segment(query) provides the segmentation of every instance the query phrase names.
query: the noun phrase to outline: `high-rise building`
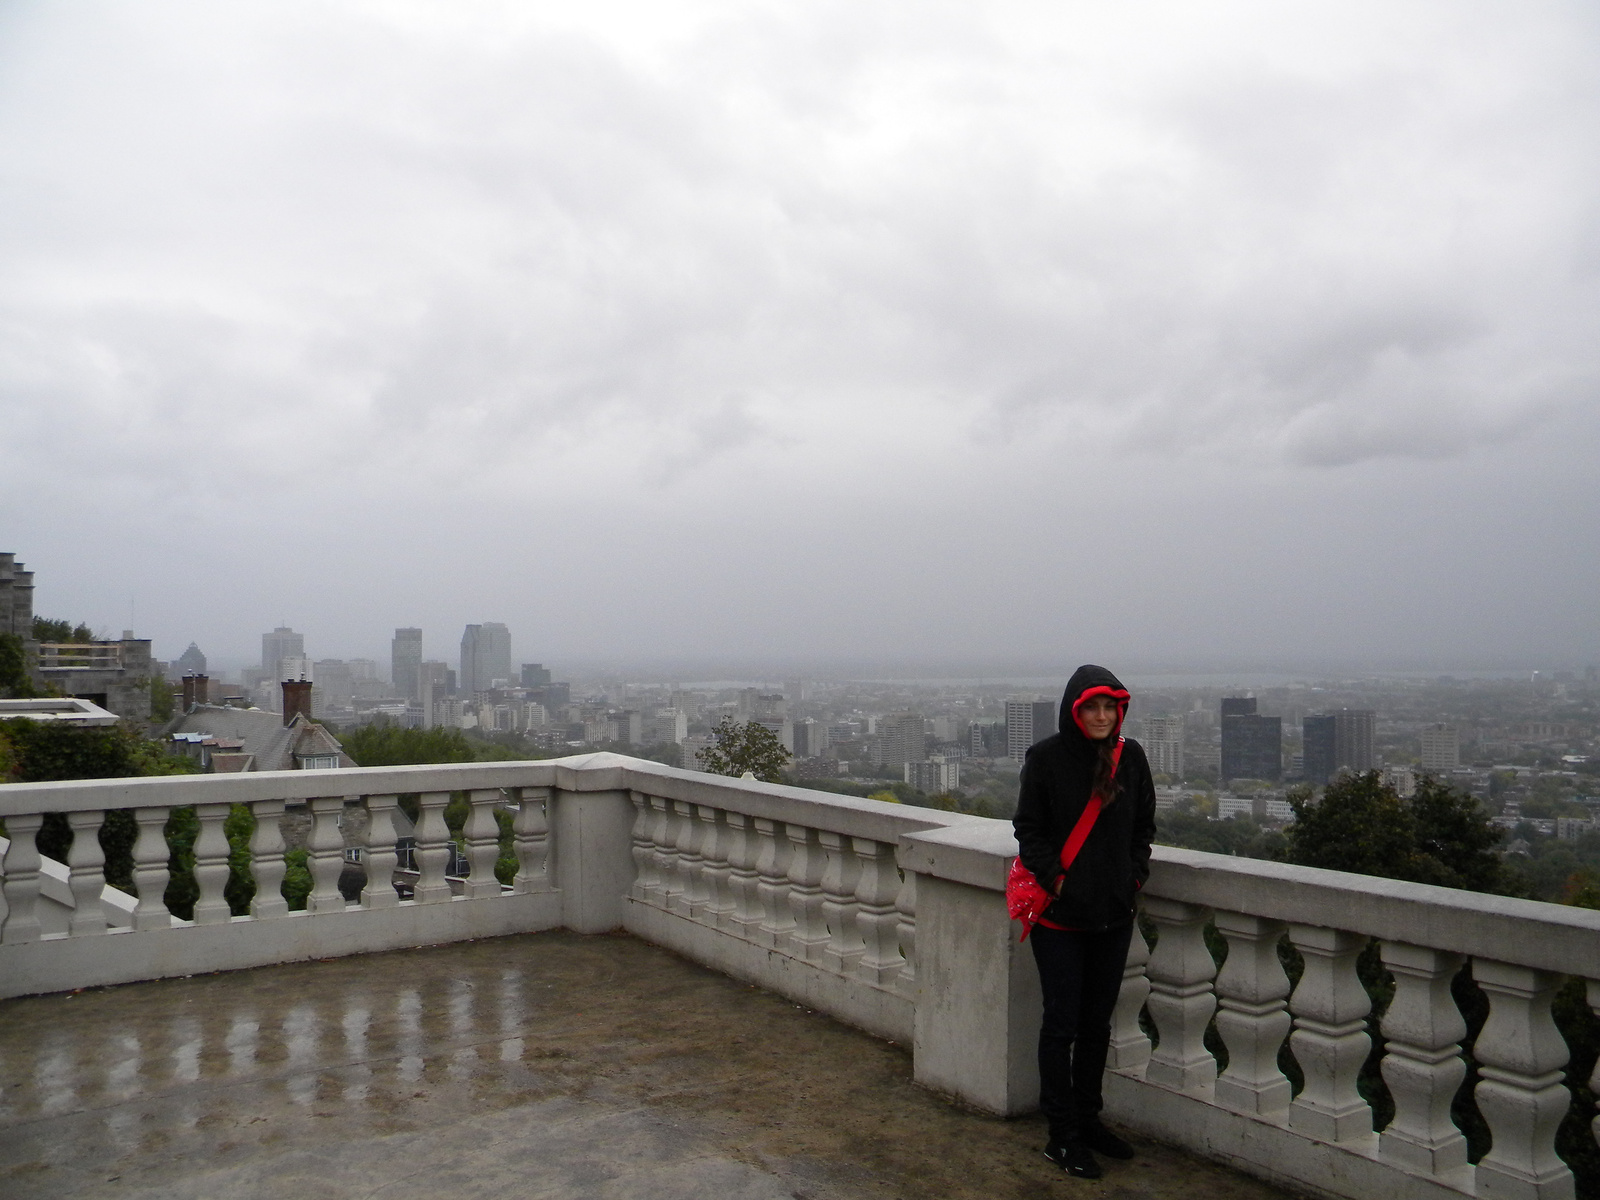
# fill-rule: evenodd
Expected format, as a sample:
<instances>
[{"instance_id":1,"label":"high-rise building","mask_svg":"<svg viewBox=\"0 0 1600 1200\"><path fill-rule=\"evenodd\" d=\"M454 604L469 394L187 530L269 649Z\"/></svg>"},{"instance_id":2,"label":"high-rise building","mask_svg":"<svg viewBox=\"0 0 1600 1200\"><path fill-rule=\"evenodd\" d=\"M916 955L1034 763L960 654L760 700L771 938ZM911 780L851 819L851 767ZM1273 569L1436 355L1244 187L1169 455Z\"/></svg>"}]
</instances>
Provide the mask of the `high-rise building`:
<instances>
[{"instance_id":1,"label":"high-rise building","mask_svg":"<svg viewBox=\"0 0 1600 1200\"><path fill-rule=\"evenodd\" d=\"M538 663L523 663L521 667L521 683L524 688L538 688L548 686L552 680L551 671Z\"/></svg>"},{"instance_id":2,"label":"high-rise building","mask_svg":"<svg viewBox=\"0 0 1600 1200\"><path fill-rule=\"evenodd\" d=\"M1028 748L1057 731L1055 703L1049 700L1007 700L1005 712L1006 747L1008 755L1016 761L1022 761Z\"/></svg>"},{"instance_id":3,"label":"high-rise building","mask_svg":"<svg viewBox=\"0 0 1600 1200\"><path fill-rule=\"evenodd\" d=\"M1376 766L1375 743L1375 713L1371 710L1343 709L1335 715L1336 727L1335 752L1336 768L1360 772L1372 770Z\"/></svg>"},{"instance_id":4,"label":"high-rise building","mask_svg":"<svg viewBox=\"0 0 1600 1200\"><path fill-rule=\"evenodd\" d=\"M1221 701L1220 720L1221 730L1220 777L1225 780L1246 778L1276 781L1282 778L1282 717L1269 717L1257 714L1255 698L1226 698Z\"/></svg>"},{"instance_id":5,"label":"high-rise building","mask_svg":"<svg viewBox=\"0 0 1600 1200\"><path fill-rule=\"evenodd\" d=\"M1457 769L1460 764L1459 733L1455 727L1445 724L1433 724L1421 731L1421 769L1426 772L1442 775Z\"/></svg>"},{"instance_id":6,"label":"high-rise building","mask_svg":"<svg viewBox=\"0 0 1600 1200\"><path fill-rule=\"evenodd\" d=\"M185 651L174 663L170 671L180 678L186 675L206 675L208 670L206 656L193 641Z\"/></svg>"},{"instance_id":7,"label":"high-rise building","mask_svg":"<svg viewBox=\"0 0 1600 1200\"><path fill-rule=\"evenodd\" d=\"M909 712L889 715L880 722L880 735L883 740L883 765L902 767L908 763L919 763L926 759L925 723L922 714Z\"/></svg>"},{"instance_id":8,"label":"high-rise building","mask_svg":"<svg viewBox=\"0 0 1600 1200\"><path fill-rule=\"evenodd\" d=\"M829 746L828 726L824 722L811 718L803 719L793 724L795 747L794 752L799 758L819 757Z\"/></svg>"},{"instance_id":9,"label":"high-rise building","mask_svg":"<svg viewBox=\"0 0 1600 1200\"><path fill-rule=\"evenodd\" d=\"M1313 715L1302 718L1303 746L1302 771L1305 781L1315 785L1326 785L1332 778L1337 768L1337 749L1336 718L1331 715Z\"/></svg>"},{"instance_id":10,"label":"high-rise building","mask_svg":"<svg viewBox=\"0 0 1600 1200\"><path fill-rule=\"evenodd\" d=\"M904 767L904 782L929 795L949 794L960 788L960 763L958 758L936 755L925 761L906 763Z\"/></svg>"},{"instance_id":11,"label":"high-rise building","mask_svg":"<svg viewBox=\"0 0 1600 1200\"><path fill-rule=\"evenodd\" d=\"M284 675L283 660L290 657L304 658L304 640L302 635L287 627L280 627L262 635L262 658L261 669L268 682L276 689L276 684L289 676ZM304 677L309 678L309 672ZM295 678L303 677L297 674Z\"/></svg>"},{"instance_id":12,"label":"high-rise building","mask_svg":"<svg viewBox=\"0 0 1600 1200\"><path fill-rule=\"evenodd\" d=\"M1145 716L1142 722L1142 740L1152 771L1175 778L1183 775L1183 756L1185 729L1185 718L1180 714Z\"/></svg>"},{"instance_id":13,"label":"high-rise building","mask_svg":"<svg viewBox=\"0 0 1600 1200\"><path fill-rule=\"evenodd\" d=\"M419 627L396 628L391 645L392 682L395 695L411 700L418 700L420 696L420 682L419 671L422 660L422 631Z\"/></svg>"},{"instance_id":14,"label":"high-rise building","mask_svg":"<svg viewBox=\"0 0 1600 1200\"><path fill-rule=\"evenodd\" d=\"M512 678L509 630L504 624L495 622L467 625L461 641L459 687L465 697L488 690L499 680L508 685Z\"/></svg>"}]
</instances>

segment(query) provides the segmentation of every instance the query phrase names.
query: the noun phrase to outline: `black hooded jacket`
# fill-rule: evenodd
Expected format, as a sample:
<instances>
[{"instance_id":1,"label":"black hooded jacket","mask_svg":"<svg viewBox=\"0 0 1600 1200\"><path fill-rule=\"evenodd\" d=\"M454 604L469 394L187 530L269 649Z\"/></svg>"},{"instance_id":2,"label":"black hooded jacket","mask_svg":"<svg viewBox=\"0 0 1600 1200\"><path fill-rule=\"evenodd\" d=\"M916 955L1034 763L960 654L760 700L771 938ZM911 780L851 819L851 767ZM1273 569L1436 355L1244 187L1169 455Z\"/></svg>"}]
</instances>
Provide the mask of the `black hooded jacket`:
<instances>
[{"instance_id":1,"label":"black hooded jacket","mask_svg":"<svg viewBox=\"0 0 1600 1200\"><path fill-rule=\"evenodd\" d=\"M1063 881L1060 896L1043 914L1045 919L1063 928L1096 931L1125 923L1133 917L1135 892L1147 881L1155 823L1155 795L1148 761L1140 744L1128 738L1124 744L1116 776L1116 797L1103 809ZM1099 687L1125 691L1114 675L1103 667L1084 665L1073 674L1064 695L1058 719L1059 732L1035 744L1026 755L1020 778L1020 793L1014 824L1021 860L1048 892L1062 875L1060 852L1089 800L1100 744L1088 738L1076 724L1072 706L1088 690ZM1121 720L1110 736L1120 734Z\"/></svg>"}]
</instances>

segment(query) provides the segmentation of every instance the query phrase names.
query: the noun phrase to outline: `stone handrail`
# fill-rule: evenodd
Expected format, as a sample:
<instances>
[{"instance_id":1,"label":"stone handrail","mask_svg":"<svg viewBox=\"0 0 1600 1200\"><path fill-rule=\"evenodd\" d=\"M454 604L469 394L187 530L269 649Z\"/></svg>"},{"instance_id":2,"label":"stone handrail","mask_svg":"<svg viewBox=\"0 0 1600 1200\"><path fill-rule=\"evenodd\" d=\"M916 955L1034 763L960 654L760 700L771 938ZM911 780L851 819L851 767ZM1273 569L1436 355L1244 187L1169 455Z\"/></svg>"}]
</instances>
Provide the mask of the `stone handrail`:
<instances>
[{"instance_id":1,"label":"stone handrail","mask_svg":"<svg viewBox=\"0 0 1600 1200\"><path fill-rule=\"evenodd\" d=\"M684 771L606 753L559 760L15 785L0 788L0 814L9 835L0 863L0 997L565 926L586 933L621 928L911 1046L918 1080L991 1111L1014 1114L1035 1106L1039 995L1031 954L1007 916L1002 889L1015 846L1009 823ZM1555 1130L1572 1102L1562 1074L1569 1052L1551 1016L1551 997L1569 976L1586 981L1588 1002L1600 1012L1600 912L1159 847L1140 904L1157 942L1135 933L1115 1022L1107 1099L1112 1114L1133 1127L1303 1190L1348 1197L1473 1195L1553 1200L1573 1195L1573 1175L1555 1151ZM181 922L162 906L169 851L162 831L173 808L192 805L199 822L194 919ZM132 810L140 832L133 853L137 902L106 889L97 833L107 811ZM224 823L236 803L257 817L250 855L257 891L249 915L233 916L223 895L230 875ZM279 821L290 806L308 817L311 890L304 912L289 912L280 888L286 867ZM1471 1053L1481 1073L1474 1095L1494 1144L1475 1165L1450 1110ZM1356 1083L1376 1035L1396 1115L1380 1132ZM1470 1047L1450 983L1464 967L1488 998L1488 1019ZM1396 991L1376 1023L1356 961L1374 939ZM63 813L75 836L66 864L41 861L33 840L47 813ZM453 879L444 809L458 792L470 803L461 838L471 871ZM337 886L352 836L368 879L358 899L347 902ZM396 837L415 836L416 873L410 899L396 889ZM506 814L517 872L505 886L494 877ZM1305 1080L1297 1094L1277 1064L1285 1042ZM396 819L402 795L418 796L419 822ZM1281 964L1285 946L1304 964L1293 988ZM1206 944L1210 927L1228 946L1221 969ZM1224 1067L1205 1045L1212 1028L1228 1051Z\"/></svg>"}]
</instances>

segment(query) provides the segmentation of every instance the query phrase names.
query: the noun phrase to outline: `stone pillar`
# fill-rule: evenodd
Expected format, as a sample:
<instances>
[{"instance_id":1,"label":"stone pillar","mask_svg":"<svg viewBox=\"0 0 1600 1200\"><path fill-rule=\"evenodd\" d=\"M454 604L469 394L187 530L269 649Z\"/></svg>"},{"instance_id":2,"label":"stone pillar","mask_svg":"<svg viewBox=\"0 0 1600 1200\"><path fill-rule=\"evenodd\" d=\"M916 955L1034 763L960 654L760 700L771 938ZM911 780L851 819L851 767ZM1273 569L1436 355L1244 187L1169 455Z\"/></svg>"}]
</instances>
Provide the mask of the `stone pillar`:
<instances>
[{"instance_id":1,"label":"stone pillar","mask_svg":"<svg viewBox=\"0 0 1600 1200\"><path fill-rule=\"evenodd\" d=\"M1292 1098L1290 1082L1277 1066L1278 1053L1292 1026L1285 1001L1291 989L1276 952L1285 927L1282 922L1219 910L1215 915L1216 928L1228 943L1229 952L1216 983L1221 1010L1216 1017L1217 1030L1228 1050L1229 1065L1216 1082L1216 1103L1233 1111L1262 1116L1279 1116L1287 1110Z\"/></svg>"},{"instance_id":2,"label":"stone pillar","mask_svg":"<svg viewBox=\"0 0 1600 1200\"><path fill-rule=\"evenodd\" d=\"M1358 934L1313 926L1291 925L1290 939L1303 956L1304 970L1289 1002L1295 1023L1290 1045L1305 1076L1305 1087L1291 1105L1290 1124L1295 1131L1323 1141L1332 1142L1367 1136L1372 1132L1372 1111L1356 1089L1359 1072L1371 1046L1365 1022L1372 1005L1356 971L1356 962L1368 939Z\"/></svg>"},{"instance_id":3,"label":"stone pillar","mask_svg":"<svg viewBox=\"0 0 1600 1200\"><path fill-rule=\"evenodd\" d=\"M73 936L100 934L107 932L107 923L101 898L105 885L104 870L104 852L99 840L99 834L104 818L104 811L92 810L67 813L67 819L74 835L68 855L69 887L75 904L69 925L69 934Z\"/></svg>"},{"instance_id":4,"label":"stone pillar","mask_svg":"<svg viewBox=\"0 0 1600 1200\"><path fill-rule=\"evenodd\" d=\"M1389 941L1382 946L1382 958L1395 980L1395 994L1381 1022L1386 1052L1380 1069L1395 1103L1395 1117L1380 1135L1380 1155L1385 1159L1422 1174L1441 1175L1467 1166L1467 1143L1451 1117L1451 1104L1467 1070L1459 1046L1467 1028L1451 994L1451 982L1464 960L1460 954Z\"/></svg>"},{"instance_id":5,"label":"stone pillar","mask_svg":"<svg viewBox=\"0 0 1600 1200\"><path fill-rule=\"evenodd\" d=\"M563 925L578 933L601 933L623 927L623 905L634 879L631 832L635 811L626 791L552 792L551 823L556 884L563 894Z\"/></svg>"},{"instance_id":6,"label":"stone pillar","mask_svg":"<svg viewBox=\"0 0 1600 1200\"><path fill-rule=\"evenodd\" d=\"M1157 927L1157 942L1147 967L1151 989L1146 1005L1161 1038L1146 1068L1146 1081L1181 1092L1202 1089L1216 1081L1216 1060L1204 1046L1204 1033L1217 1006L1212 984L1217 969L1204 940L1204 927L1209 913L1201 906L1147 896L1142 901L1143 912Z\"/></svg>"}]
</instances>

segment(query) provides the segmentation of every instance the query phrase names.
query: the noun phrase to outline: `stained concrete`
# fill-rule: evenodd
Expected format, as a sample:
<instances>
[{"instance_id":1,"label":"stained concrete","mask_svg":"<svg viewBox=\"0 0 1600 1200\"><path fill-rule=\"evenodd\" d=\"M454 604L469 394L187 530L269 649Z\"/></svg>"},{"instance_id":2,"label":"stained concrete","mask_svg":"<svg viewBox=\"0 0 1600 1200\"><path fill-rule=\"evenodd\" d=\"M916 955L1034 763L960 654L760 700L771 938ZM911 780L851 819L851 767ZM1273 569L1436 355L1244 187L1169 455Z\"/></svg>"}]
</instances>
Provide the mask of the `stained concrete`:
<instances>
[{"instance_id":1,"label":"stained concrete","mask_svg":"<svg viewBox=\"0 0 1600 1200\"><path fill-rule=\"evenodd\" d=\"M1067 1179L1040 1156L1044 1128L1036 1117L1008 1121L967 1112L912 1084L909 1052L627 936L554 932L0 1002L0 1197L236 1197L568 1197L743 1200L1038 1199L1041 1195L1259 1200L1286 1194L1174 1150L1136 1140L1136 1161L1110 1164L1099 1183Z\"/></svg>"}]
</instances>

